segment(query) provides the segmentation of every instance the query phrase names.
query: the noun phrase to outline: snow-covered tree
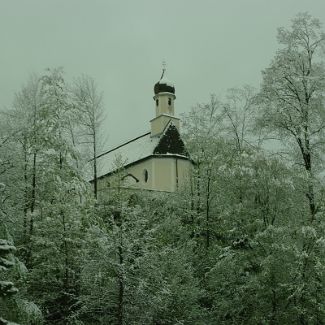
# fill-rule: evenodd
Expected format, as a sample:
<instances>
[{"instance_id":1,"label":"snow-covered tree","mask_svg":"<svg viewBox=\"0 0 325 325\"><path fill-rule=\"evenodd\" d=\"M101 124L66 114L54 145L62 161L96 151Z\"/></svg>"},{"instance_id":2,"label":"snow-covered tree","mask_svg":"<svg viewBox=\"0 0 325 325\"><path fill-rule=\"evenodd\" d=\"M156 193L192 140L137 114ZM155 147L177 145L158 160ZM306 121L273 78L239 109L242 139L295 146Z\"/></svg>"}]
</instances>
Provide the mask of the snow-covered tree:
<instances>
[{"instance_id":1,"label":"snow-covered tree","mask_svg":"<svg viewBox=\"0 0 325 325\"><path fill-rule=\"evenodd\" d=\"M193 271L189 257L192 247L186 243L188 236L183 234L185 230L177 216L171 215L166 218L168 208L164 201L142 193L131 193L123 188L123 169L120 165L107 197L110 198L98 206L96 214L87 235L84 262L82 269L82 290L80 301L82 307L77 314L76 318L88 324L97 322L101 324L148 324L181 322L198 319L194 311L198 305L199 290L193 275Z\"/></svg>"},{"instance_id":2,"label":"snow-covered tree","mask_svg":"<svg viewBox=\"0 0 325 325\"><path fill-rule=\"evenodd\" d=\"M323 171L325 128L324 102L325 70L323 52L325 45L325 34L322 30L320 21L307 13L302 13L293 18L291 29L279 28L278 33L278 40L282 47L278 51L269 67L263 71L263 84L258 98L261 105L259 121L258 125L264 127L266 132L273 134L281 139L288 158L287 162L303 177L304 181L296 190L300 195L300 200L308 205L310 211L304 214L301 224L296 227L296 239L294 244L296 268L293 272L295 274L290 284L291 296L289 305L296 309L297 317L297 322L301 324L319 322L324 319L323 300L319 293L324 287L324 261L319 250L319 245L323 240L323 208L324 204L322 175Z\"/></svg>"},{"instance_id":3,"label":"snow-covered tree","mask_svg":"<svg viewBox=\"0 0 325 325\"><path fill-rule=\"evenodd\" d=\"M7 309L5 303L5 301L14 295L17 294L18 290L15 286L13 282L6 280L5 276L3 273L8 271L9 269L13 267L15 263L12 255L16 250L15 246L12 245L9 241L4 239L0 239L0 314L1 314L0 319L0 324L10 324L5 319L1 317L2 316L7 313Z\"/></svg>"},{"instance_id":4,"label":"snow-covered tree","mask_svg":"<svg viewBox=\"0 0 325 325\"><path fill-rule=\"evenodd\" d=\"M97 175L98 166L97 157L103 145L102 141L101 126L104 116L102 99L102 95L98 93L97 87L93 79L84 75L75 81L75 83L72 89L72 97L73 103L77 108L80 120L78 122L79 132L75 135L79 138L75 140L85 147L88 159L91 160L92 166L92 170L91 177L93 181L93 190L96 200L98 196Z\"/></svg>"},{"instance_id":5,"label":"snow-covered tree","mask_svg":"<svg viewBox=\"0 0 325 325\"><path fill-rule=\"evenodd\" d=\"M322 52L325 46L325 35L321 28L320 21L306 13L299 14L293 19L291 29L279 28L278 33L278 40L282 47L277 52L270 66L263 71L263 82L259 98L264 107L260 119L260 126L265 127L266 132L272 133L281 138L282 142L286 143L294 154L295 162L304 168L306 175L306 195L310 208L310 221L314 221L319 207L318 196L315 192L316 181L315 177L319 171L317 167L319 160L323 157L325 123L324 106L325 70Z\"/></svg>"},{"instance_id":6,"label":"snow-covered tree","mask_svg":"<svg viewBox=\"0 0 325 325\"><path fill-rule=\"evenodd\" d=\"M75 163L79 155L71 137L71 127L74 117L75 106L71 104L68 90L64 80L62 71L55 69L42 76L40 88L41 99L37 123L44 127L38 153L37 188L37 208L34 213L34 231L31 238L32 248L29 282L29 290L44 310L44 315L48 321L63 321L72 313L77 294L79 273L79 252L83 236L81 232L83 225L83 219L86 214L87 195L86 184L82 174Z\"/></svg>"},{"instance_id":7,"label":"snow-covered tree","mask_svg":"<svg viewBox=\"0 0 325 325\"><path fill-rule=\"evenodd\" d=\"M45 316L49 321L64 319L72 312L71 307L77 294L78 283L79 255L78 250L81 246L82 237L83 218L86 214L86 206L88 201L87 186L77 162L81 158L73 139L71 129L76 124L77 107L73 105L68 87L65 83L62 69L54 69L46 72L43 76L34 78L18 93L12 110L5 112L9 126L10 143L17 154L13 162L12 172L6 171L3 175L11 186L7 191L11 206L7 202L6 213L13 224L17 222L17 227L13 228L14 233L18 240L18 252L24 259L29 270L28 277L28 284L23 292L39 303L44 311ZM13 217L13 208L18 213ZM10 151L4 155L9 158Z\"/></svg>"},{"instance_id":8,"label":"snow-covered tree","mask_svg":"<svg viewBox=\"0 0 325 325\"><path fill-rule=\"evenodd\" d=\"M4 318L28 325L42 324L41 308L47 324L290 324L323 324L325 320L325 275L324 234L325 192L323 188L324 100L325 72L322 55L325 39L319 21L306 14L300 14L293 20L292 29L279 29L280 49L269 67L263 73L262 88L257 96L251 86L229 90L222 101L213 95L208 103L197 105L184 118L184 140L193 164L193 172L186 187L175 193L156 193L126 189L123 159L116 160L116 171L105 194L97 189L97 160L102 103L94 82L88 77L79 78L72 87L66 84L62 69L47 70L42 76L32 78L17 95L12 109L0 113L0 228L3 223L12 237L0 233L0 324L7 324ZM258 139L280 137L283 143L276 156L276 148L265 150ZM93 185L85 182L83 167L91 158ZM14 255L26 261L27 269Z\"/></svg>"}]
</instances>

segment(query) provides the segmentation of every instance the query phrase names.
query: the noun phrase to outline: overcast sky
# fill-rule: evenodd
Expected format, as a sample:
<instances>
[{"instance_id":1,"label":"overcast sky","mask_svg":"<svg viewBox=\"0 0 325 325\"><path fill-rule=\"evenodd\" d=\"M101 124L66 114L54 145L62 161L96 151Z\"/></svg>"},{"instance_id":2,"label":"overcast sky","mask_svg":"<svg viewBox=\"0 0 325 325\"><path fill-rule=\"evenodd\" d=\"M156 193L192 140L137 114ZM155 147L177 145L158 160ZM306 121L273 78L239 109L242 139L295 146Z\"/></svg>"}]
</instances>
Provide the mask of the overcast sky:
<instances>
[{"instance_id":1,"label":"overcast sky","mask_svg":"<svg viewBox=\"0 0 325 325\"><path fill-rule=\"evenodd\" d=\"M106 147L110 147L150 130L149 120L154 117L153 85L160 78L162 60L167 61L167 78L175 83L177 99L175 103L176 115L186 112L197 103L208 101L211 92L222 96L227 88L249 84L258 88L261 78L261 70L268 66L278 46L276 39L277 27L290 25L290 20L299 12L307 11L325 23L325 0L121 0L0 0L0 106L10 106L15 92L19 91L31 73L41 73L46 68L63 67L68 81L82 74L87 74L94 78L104 97L104 105L107 116L104 126L106 132L109 136Z\"/></svg>"}]
</instances>

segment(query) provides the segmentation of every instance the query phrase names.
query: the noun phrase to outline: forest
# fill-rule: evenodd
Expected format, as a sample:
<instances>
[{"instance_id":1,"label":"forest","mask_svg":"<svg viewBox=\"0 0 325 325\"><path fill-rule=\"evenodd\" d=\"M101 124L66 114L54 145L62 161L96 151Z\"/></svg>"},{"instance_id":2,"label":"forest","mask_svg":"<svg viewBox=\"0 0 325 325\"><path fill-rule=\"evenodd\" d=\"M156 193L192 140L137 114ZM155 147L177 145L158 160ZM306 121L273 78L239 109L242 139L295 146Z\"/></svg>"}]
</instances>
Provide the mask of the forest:
<instances>
[{"instance_id":1,"label":"forest","mask_svg":"<svg viewBox=\"0 0 325 325\"><path fill-rule=\"evenodd\" d=\"M182 136L193 163L193 171L185 187L174 193L155 193L143 191L129 191L120 186L124 171L118 160L114 183L108 195L102 197L96 183L97 167L96 158L102 149L101 134L104 108L101 95L94 80L88 76L77 77L74 82L66 83L63 68L46 69L42 75L33 75L16 94L11 107L1 110L0 125L0 325L67 324L71 325L122 324L195 324L325 324L325 190L324 183L325 125L325 35L320 21L307 13L300 13L292 19L290 27L277 29L278 49L268 67L263 70L259 90L247 85L229 90L222 98L212 94L206 103L194 105L182 118Z\"/></svg>"}]
</instances>

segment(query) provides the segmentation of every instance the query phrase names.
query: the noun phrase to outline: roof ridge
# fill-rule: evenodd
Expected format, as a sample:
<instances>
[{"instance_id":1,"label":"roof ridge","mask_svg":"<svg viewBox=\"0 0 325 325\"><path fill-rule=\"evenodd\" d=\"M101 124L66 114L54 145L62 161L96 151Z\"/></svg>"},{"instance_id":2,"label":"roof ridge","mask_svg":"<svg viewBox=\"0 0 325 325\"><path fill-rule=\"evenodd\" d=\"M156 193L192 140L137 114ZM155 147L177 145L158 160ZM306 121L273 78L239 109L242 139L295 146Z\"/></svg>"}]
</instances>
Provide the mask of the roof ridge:
<instances>
[{"instance_id":1,"label":"roof ridge","mask_svg":"<svg viewBox=\"0 0 325 325\"><path fill-rule=\"evenodd\" d=\"M126 145L143 137L151 133L150 131L146 133L133 139L126 142L112 149L101 154L96 157L97 158L99 158L120 148Z\"/></svg>"}]
</instances>

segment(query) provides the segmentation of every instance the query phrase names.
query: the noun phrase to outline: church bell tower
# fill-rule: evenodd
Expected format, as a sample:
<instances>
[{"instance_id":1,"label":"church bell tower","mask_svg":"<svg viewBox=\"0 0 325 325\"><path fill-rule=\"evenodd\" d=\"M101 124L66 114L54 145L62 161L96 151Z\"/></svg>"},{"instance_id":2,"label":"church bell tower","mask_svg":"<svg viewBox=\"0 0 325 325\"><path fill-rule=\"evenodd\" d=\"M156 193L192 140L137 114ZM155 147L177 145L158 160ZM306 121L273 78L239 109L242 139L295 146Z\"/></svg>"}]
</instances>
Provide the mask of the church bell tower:
<instances>
[{"instance_id":1,"label":"church bell tower","mask_svg":"<svg viewBox=\"0 0 325 325\"><path fill-rule=\"evenodd\" d=\"M158 136L162 134L169 123L174 124L179 131L179 119L174 116L175 113L174 108L174 102L176 98L175 93L175 88L173 84L165 77L166 71L165 65L163 67L162 74L160 80L155 84L154 89L154 94L155 94L153 98L155 102L155 118L150 121L151 125L151 136Z\"/></svg>"}]
</instances>

